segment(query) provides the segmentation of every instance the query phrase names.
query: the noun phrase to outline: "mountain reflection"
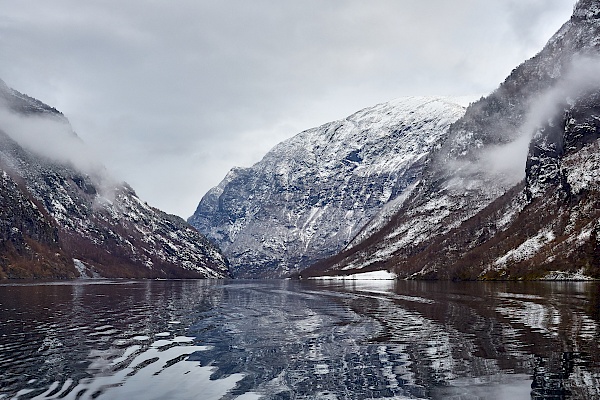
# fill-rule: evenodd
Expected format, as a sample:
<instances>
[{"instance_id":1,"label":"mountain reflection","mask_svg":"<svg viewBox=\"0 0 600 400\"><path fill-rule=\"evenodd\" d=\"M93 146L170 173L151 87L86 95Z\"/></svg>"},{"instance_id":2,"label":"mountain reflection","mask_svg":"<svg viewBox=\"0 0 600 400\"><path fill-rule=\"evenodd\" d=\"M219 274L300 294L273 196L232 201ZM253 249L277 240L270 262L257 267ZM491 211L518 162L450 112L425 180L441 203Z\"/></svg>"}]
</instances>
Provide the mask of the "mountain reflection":
<instances>
[{"instance_id":1,"label":"mountain reflection","mask_svg":"<svg viewBox=\"0 0 600 400\"><path fill-rule=\"evenodd\" d=\"M57 284L0 285L0 398L94 398L251 399L376 399L388 398L469 399L600 399L599 336L599 289L597 283L470 283L394 281L180 281L113 282L101 281Z\"/></svg>"}]
</instances>

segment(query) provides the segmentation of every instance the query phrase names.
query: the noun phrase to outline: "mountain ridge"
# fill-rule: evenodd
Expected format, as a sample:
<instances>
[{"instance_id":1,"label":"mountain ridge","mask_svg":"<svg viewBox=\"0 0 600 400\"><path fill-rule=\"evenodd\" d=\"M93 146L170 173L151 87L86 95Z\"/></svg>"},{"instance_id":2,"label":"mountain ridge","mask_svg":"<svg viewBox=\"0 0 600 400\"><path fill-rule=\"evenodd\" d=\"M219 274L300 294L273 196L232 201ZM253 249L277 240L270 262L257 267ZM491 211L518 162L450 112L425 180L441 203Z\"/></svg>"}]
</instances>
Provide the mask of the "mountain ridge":
<instances>
[{"instance_id":1,"label":"mountain ridge","mask_svg":"<svg viewBox=\"0 0 600 400\"><path fill-rule=\"evenodd\" d=\"M276 146L251 168L233 168L223 181L204 196L194 215L187 220L221 247L233 264L237 277L281 277L299 271L313 262L342 249L354 238L361 228L387 204L396 199L418 179L423 168L426 154L434 148L450 123L463 114L464 108L448 99L439 97L415 97L398 99L361 110L344 119L332 122L300 133Z\"/></svg>"},{"instance_id":2,"label":"mountain ridge","mask_svg":"<svg viewBox=\"0 0 600 400\"><path fill-rule=\"evenodd\" d=\"M303 275L344 274L375 269L386 269L408 278L457 279L543 279L549 277L599 277L596 204L597 176L586 172L586 168L599 168L592 149L597 147L600 83L597 78L600 42L599 3L591 1L579 1L575 7L573 16L549 41L542 51L516 68L495 92L468 107L464 117L450 127L448 139L439 151L435 153L421 183L389 224L356 246L327 260L323 260L305 271ZM517 150L523 151L517 158L510 153ZM575 195L571 189L572 184L580 189ZM496 169L495 162L505 160Z\"/></svg>"},{"instance_id":3,"label":"mountain ridge","mask_svg":"<svg viewBox=\"0 0 600 400\"><path fill-rule=\"evenodd\" d=\"M1 215L0 225L0 278L58 278L63 279L99 277L114 278L222 278L230 276L228 261L215 246L179 217L169 215L142 202L131 187L110 177L102 165L90 158L85 146L72 129L66 117L54 108L10 88L0 81L0 192Z\"/></svg>"}]
</instances>

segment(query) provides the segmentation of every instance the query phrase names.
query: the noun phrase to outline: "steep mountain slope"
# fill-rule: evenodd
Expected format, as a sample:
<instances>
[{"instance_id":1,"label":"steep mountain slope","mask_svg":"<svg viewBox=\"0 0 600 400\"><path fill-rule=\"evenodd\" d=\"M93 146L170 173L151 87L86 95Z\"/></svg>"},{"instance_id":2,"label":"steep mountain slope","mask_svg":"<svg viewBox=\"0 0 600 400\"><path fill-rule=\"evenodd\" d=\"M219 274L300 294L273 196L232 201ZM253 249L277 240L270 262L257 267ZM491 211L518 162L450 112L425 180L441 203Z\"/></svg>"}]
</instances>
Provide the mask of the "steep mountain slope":
<instances>
[{"instance_id":1,"label":"steep mountain slope","mask_svg":"<svg viewBox=\"0 0 600 400\"><path fill-rule=\"evenodd\" d=\"M442 141L450 124L464 114L464 108L444 98L406 98L379 105L358 112L345 119L305 131L278 145L253 167L233 169L222 182L203 197L195 213L188 221L220 246L232 263L235 275L241 277L277 277L299 271L318 260L336 253L346 246L369 221L380 212L380 221L398 207L420 178L429 152Z\"/></svg>"},{"instance_id":2,"label":"steep mountain slope","mask_svg":"<svg viewBox=\"0 0 600 400\"><path fill-rule=\"evenodd\" d=\"M554 36L538 55L519 66L494 93L469 107L464 116L450 127L447 142L433 154L424 178L387 225L350 249L305 271L304 275L336 274L379 269L393 270L404 277L455 278L522 278L598 276L598 214L596 210L599 160L596 154L599 111L600 65L598 53L600 44L600 4L596 1L579 1L576 6L573 16Z\"/></svg>"},{"instance_id":3,"label":"steep mountain slope","mask_svg":"<svg viewBox=\"0 0 600 400\"><path fill-rule=\"evenodd\" d=\"M72 131L66 118L55 109L9 88L0 80L0 278L65 278L101 276L106 277L224 277L229 275L227 261L217 248L179 217L168 215L143 203L129 186L113 181L100 166L90 161L85 152L86 148Z\"/></svg>"}]
</instances>

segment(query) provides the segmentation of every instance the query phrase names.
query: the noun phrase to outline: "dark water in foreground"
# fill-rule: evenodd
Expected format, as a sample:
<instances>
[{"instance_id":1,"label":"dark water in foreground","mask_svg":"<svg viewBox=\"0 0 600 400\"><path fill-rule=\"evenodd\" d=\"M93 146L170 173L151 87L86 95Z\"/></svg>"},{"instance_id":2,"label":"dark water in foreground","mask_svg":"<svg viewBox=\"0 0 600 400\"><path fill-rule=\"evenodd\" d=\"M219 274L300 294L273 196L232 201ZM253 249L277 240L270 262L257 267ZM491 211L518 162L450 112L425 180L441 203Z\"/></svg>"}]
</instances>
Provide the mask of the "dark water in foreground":
<instances>
[{"instance_id":1,"label":"dark water in foreground","mask_svg":"<svg viewBox=\"0 0 600 400\"><path fill-rule=\"evenodd\" d=\"M381 399L388 398L463 399L600 399L600 290L597 283L475 283L364 281L297 282L287 281L151 281L135 282L81 281L62 283L0 285L0 399L88 399Z\"/></svg>"}]
</instances>

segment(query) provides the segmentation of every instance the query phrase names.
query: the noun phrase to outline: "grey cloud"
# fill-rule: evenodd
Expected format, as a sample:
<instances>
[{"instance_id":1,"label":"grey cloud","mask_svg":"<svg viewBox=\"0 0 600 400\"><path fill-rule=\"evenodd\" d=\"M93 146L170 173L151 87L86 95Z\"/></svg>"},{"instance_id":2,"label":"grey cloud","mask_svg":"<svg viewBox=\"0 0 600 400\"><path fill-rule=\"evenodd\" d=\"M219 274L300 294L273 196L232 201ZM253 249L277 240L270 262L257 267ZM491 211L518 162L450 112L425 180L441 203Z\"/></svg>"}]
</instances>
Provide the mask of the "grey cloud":
<instances>
[{"instance_id":1,"label":"grey cloud","mask_svg":"<svg viewBox=\"0 0 600 400\"><path fill-rule=\"evenodd\" d=\"M96 149L109 168L132 185L145 200L158 207L185 216L190 215L203 194L222 179L230 167L250 165L276 143L304 129L347 116L361 108L406 95L444 95L485 94L495 88L515 66L541 48L552 32L569 16L573 5L557 0L489 0L430 0L332 1L214 0L163 2L96 0L85 1L13 2L0 0L3 10L0 20L0 77L16 89L43 100L64 112L84 141ZM543 22L531 24L531 15Z\"/></svg>"},{"instance_id":2,"label":"grey cloud","mask_svg":"<svg viewBox=\"0 0 600 400\"><path fill-rule=\"evenodd\" d=\"M531 0L527 1L511 0L507 0L504 5L508 13L508 17L507 21L510 25L512 31L522 42L522 44L533 51L542 50L538 48L540 40L546 40L555 32L556 27L567 21L568 17L565 12L570 11L575 2L566 2L563 0Z\"/></svg>"}]
</instances>

